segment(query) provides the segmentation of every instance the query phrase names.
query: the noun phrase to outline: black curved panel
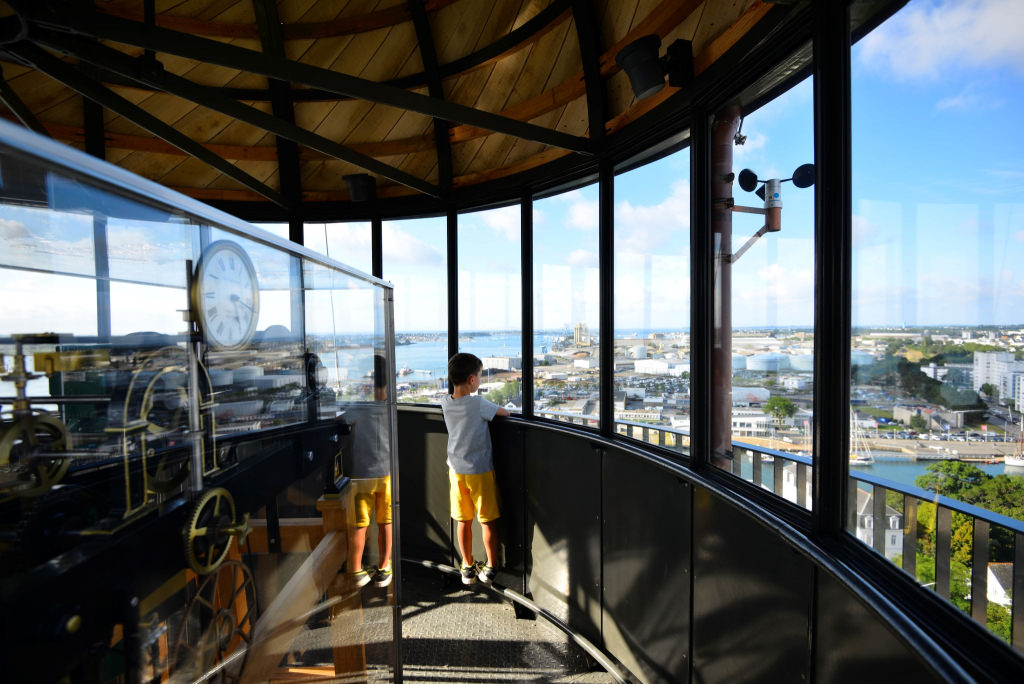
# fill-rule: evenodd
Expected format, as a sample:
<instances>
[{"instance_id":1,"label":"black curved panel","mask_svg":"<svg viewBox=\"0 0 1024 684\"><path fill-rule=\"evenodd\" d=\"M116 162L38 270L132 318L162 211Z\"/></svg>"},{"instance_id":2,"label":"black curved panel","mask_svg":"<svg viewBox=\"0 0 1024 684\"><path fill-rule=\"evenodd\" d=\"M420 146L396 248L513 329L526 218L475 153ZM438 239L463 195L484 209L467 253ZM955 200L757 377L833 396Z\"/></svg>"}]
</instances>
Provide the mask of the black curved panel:
<instances>
[{"instance_id":1,"label":"black curved panel","mask_svg":"<svg viewBox=\"0 0 1024 684\"><path fill-rule=\"evenodd\" d=\"M491 432L495 469L501 507L501 521L499 525L502 559L502 567L495 578L498 583L524 594L528 591L525 583L526 563L526 537L524 452L525 426L498 419L491 423Z\"/></svg>"},{"instance_id":2,"label":"black curved panel","mask_svg":"<svg viewBox=\"0 0 1024 684\"><path fill-rule=\"evenodd\" d=\"M686 682L689 676L691 504L692 485L628 453L606 448L603 459L603 568L604 638L606 650L647 682Z\"/></svg>"},{"instance_id":3,"label":"black curved panel","mask_svg":"<svg viewBox=\"0 0 1024 684\"><path fill-rule=\"evenodd\" d=\"M816 618L815 680L837 684L866 682L924 682L940 681L922 664L920 656L912 651L890 631L878 616L870 611L836 580L826 573L818 572L818 606Z\"/></svg>"},{"instance_id":4,"label":"black curved panel","mask_svg":"<svg viewBox=\"0 0 1024 684\"><path fill-rule=\"evenodd\" d=\"M447 432L440 413L404 411L398 411L398 445L400 484L401 545L403 556L453 565L451 520L449 509L447 468L446 464Z\"/></svg>"},{"instance_id":5,"label":"black curved panel","mask_svg":"<svg viewBox=\"0 0 1024 684\"><path fill-rule=\"evenodd\" d=\"M528 558L528 589L537 604L547 610L598 646L602 644L600 599L601 530L600 519L601 491L601 455L588 440L554 431L528 430L525 436L525 496Z\"/></svg>"},{"instance_id":6,"label":"black curved panel","mask_svg":"<svg viewBox=\"0 0 1024 684\"><path fill-rule=\"evenodd\" d=\"M812 563L769 529L701 487L695 487L693 506L693 680L705 683L746 681L769 682L810 682L810 622L815 572Z\"/></svg>"}]
</instances>

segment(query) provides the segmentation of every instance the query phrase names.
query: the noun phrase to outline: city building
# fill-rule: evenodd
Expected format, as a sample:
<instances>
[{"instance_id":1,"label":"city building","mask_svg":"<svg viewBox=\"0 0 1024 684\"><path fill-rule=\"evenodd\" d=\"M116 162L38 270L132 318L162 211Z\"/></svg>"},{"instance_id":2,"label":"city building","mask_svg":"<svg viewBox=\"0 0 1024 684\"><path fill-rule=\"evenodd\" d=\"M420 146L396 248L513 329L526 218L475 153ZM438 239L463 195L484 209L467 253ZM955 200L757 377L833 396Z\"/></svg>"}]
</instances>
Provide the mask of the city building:
<instances>
[{"instance_id":1,"label":"city building","mask_svg":"<svg viewBox=\"0 0 1024 684\"><path fill-rule=\"evenodd\" d=\"M522 358L517 356L487 356L481 358L484 370L513 371L522 369Z\"/></svg>"},{"instance_id":2,"label":"city building","mask_svg":"<svg viewBox=\"0 0 1024 684\"><path fill-rule=\"evenodd\" d=\"M191 681L219 673L178 667L176 653L210 654L226 678L250 681L407 678L572 680L533 658L493 677L497 642L517 644L514 656L546 644L506 637L505 624L477 617L486 601L464 602L452 631L420 637L407 627L455 594L410 592L416 579L457 583L459 544L448 511L442 368L474 330L522 330L523 390L519 417L490 423L502 497L500 592L484 593L551 622L618 681L1018 681L1024 668L1024 596L1007 596L1005 572L974 567L968 597L946 547L933 554L935 586L916 586L913 568L926 527L940 540L956 539L962 518L996 539L1021 535L1019 520L937 495L934 519L914 486L848 469L851 402L882 412L914 403L923 343L977 321L973 337L1008 354L1021 349L1020 321L1023 243L1015 238L1024 191L1012 175L1024 153L1015 129L1024 91L1018 48L1024 41L1017 3L1000 0L735 0L491 0L318 0L60 3L9 0L4 19L0 168L3 355L7 362L25 332L66 331L51 347L67 362L97 364L123 387L121 337L151 328L170 338L165 386L188 366L189 389L139 396L150 422L101 425L132 404L77 369L42 380L64 422L51 433L67 453L30 443L32 421L16 369L5 390L6 493L1 607L10 626L0 649L9 681ZM359 483L335 461L368 432L349 422L369 395L376 351L387 355L389 386L377 437L389 442L396 497L394 564L375 543L388 528L375 510L366 550L346 548L361 537L339 509ZM218 343L197 284L203 258L243 233L255 269L247 279L261 307L221 289L223 307L281 337L281 347ZM239 409L234 423L179 410L179 396L207 391L198 366L230 372L252 365L300 375L292 398L216 390L200 410ZM813 454L773 448L785 439L760 408L784 375L806 377L796 421L813 423ZM1021 369L1008 362L942 382L994 385L1004 401L1021 399ZM182 541L208 558L223 546L230 572L183 572ZM98 514L122 518L93 536L75 527L97 511L82 482L107 499ZM259 585L260 599L210 616L201 588L236 600ZM653 415L658 396L666 396L660 419L686 429L620 425L627 410ZM558 380L525 359L541 342L552 349ZM258 443L245 433L263 429L271 407L290 420ZM319 362L346 367L328 393L318 391ZM301 639L340 634L353 641L322 650ZM102 462L79 453L100 438L114 445ZM167 278L141 272L144 254L167 266ZM1011 632L987 615L1009 601ZM614 394L623 383L646 388L644 400ZM178 631L204 639L205 650L177 644ZM500 357L501 341L479 339L478 350ZM346 405L323 415L315 406L327 396ZM235 501L204 518L200 500L227 502ZM616 328L637 333L629 346L614 344ZM133 494L154 504L133 518ZM77 352L112 349L109 361ZM153 442L137 459L128 443ZM389 309L363 321L374 301ZM882 497L908 503L896 515ZM310 334L340 327L328 342Z\"/></svg>"},{"instance_id":3,"label":"city building","mask_svg":"<svg viewBox=\"0 0 1024 684\"><path fill-rule=\"evenodd\" d=\"M574 331L574 336L573 340L575 346L588 346L591 344L591 340L587 325L582 322L576 324Z\"/></svg>"}]
</instances>

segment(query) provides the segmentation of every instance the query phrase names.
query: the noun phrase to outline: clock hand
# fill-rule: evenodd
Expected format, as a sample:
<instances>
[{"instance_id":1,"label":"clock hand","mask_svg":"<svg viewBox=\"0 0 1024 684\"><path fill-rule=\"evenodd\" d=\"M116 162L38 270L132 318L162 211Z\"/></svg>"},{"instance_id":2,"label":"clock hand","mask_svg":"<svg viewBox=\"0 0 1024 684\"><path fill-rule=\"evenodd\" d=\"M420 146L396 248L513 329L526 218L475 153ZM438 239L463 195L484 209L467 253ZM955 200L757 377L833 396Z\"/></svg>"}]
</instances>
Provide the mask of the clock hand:
<instances>
[{"instance_id":1,"label":"clock hand","mask_svg":"<svg viewBox=\"0 0 1024 684\"><path fill-rule=\"evenodd\" d=\"M230 298L232 302L236 304L240 304L245 307L252 311L254 310L252 306L246 302L241 300L240 296L236 294L232 294Z\"/></svg>"}]
</instances>

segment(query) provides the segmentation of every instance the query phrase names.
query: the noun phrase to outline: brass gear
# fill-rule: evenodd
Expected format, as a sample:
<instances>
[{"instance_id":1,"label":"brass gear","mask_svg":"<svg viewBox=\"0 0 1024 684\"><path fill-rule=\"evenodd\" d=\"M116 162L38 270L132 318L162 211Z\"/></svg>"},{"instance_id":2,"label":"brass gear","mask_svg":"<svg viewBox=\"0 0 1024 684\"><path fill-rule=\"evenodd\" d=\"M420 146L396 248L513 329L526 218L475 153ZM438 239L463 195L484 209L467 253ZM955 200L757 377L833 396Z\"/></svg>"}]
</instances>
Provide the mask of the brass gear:
<instances>
[{"instance_id":1,"label":"brass gear","mask_svg":"<svg viewBox=\"0 0 1024 684\"><path fill-rule=\"evenodd\" d=\"M185 554L189 567L198 574L207 575L217 568L227 557L232 541L239 531L235 524L235 506L230 494L225 488L215 488L206 492L196 503L188 525L184 531Z\"/></svg>"},{"instance_id":2,"label":"brass gear","mask_svg":"<svg viewBox=\"0 0 1024 684\"><path fill-rule=\"evenodd\" d=\"M41 452L51 454L71 450L71 438L66 426L52 414L34 410L33 414L21 417L0 427L0 470L15 471L20 481L9 490L16 497L33 498L47 492L64 477L71 459L51 456L43 457L36 456Z\"/></svg>"}]
</instances>

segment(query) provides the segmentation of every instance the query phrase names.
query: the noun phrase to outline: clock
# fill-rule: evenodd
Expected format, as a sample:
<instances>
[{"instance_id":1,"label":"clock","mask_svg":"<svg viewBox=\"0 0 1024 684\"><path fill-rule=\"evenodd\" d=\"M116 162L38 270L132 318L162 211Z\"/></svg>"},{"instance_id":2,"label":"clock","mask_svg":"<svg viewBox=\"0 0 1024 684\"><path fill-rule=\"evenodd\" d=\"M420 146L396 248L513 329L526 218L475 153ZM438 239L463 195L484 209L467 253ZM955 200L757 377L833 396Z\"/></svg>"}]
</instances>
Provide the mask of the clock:
<instances>
[{"instance_id":1,"label":"clock","mask_svg":"<svg viewBox=\"0 0 1024 684\"><path fill-rule=\"evenodd\" d=\"M256 329L259 310L259 288L256 272L251 260L243 248L236 243L228 240L220 240L208 245L201 256L193 285L193 305L197 321L207 343L213 348L227 350L241 348L250 341Z\"/></svg>"}]
</instances>

